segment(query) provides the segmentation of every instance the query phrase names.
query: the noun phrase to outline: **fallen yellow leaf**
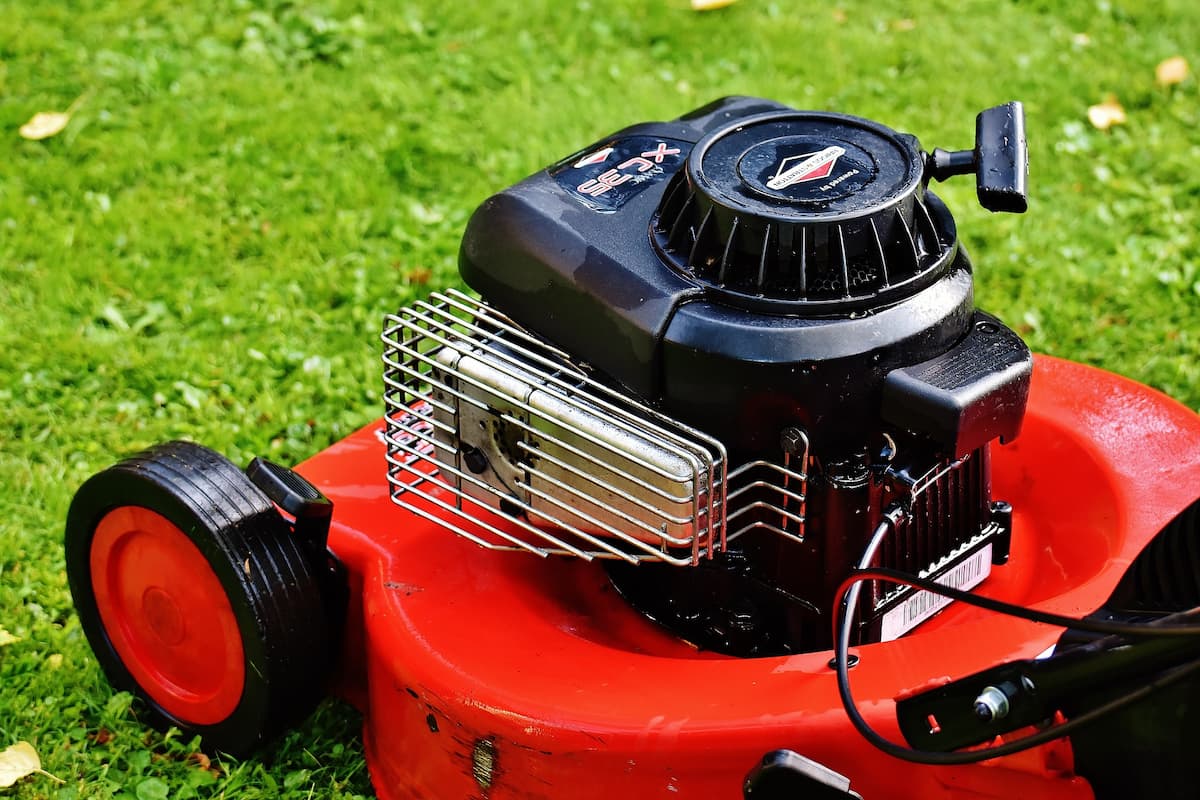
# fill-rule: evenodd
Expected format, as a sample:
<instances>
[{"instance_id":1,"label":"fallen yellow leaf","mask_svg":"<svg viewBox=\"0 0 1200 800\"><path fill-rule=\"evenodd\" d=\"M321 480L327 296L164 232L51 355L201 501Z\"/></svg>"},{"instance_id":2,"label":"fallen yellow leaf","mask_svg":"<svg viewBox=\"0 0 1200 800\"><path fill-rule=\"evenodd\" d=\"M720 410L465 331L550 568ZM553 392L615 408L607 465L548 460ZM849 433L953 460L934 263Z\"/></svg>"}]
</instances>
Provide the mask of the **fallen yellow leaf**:
<instances>
[{"instance_id":1,"label":"fallen yellow leaf","mask_svg":"<svg viewBox=\"0 0 1200 800\"><path fill-rule=\"evenodd\" d=\"M20 641L19 637L13 635L0 626L0 646L5 646Z\"/></svg>"},{"instance_id":2,"label":"fallen yellow leaf","mask_svg":"<svg viewBox=\"0 0 1200 800\"><path fill-rule=\"evenodd\" d=\"M41 771L41 764L39 756L29 742L20 741L0 752L0 788L10 787L23 778Z\"/></svg>"},{"instance_id":3,"label":"fallen yellow leaf","mask_svg":"<svg viewBox=\"0 0 1200 800\"><path fill-rule=\"evenodd\" d=\"M29 140L42 140L55 135L63 130L70 121L70 114L63 112L39 112L20 128L19 132L22 137Z\"/></svg>"},{"instance_id":4,"label":"fallen yellow leaf","mask_svg":"<svg viewBox=\"0 0 1200 800\"><path fill-rule=\"evenodd\" d=\"M719 9L733 4L736 0L691 0L691 6L693 10L700 11L705 11Z\"/></svg>"},{"instance_id":5,"label":"fallen yellow leaf","mask_svg":"<svg viewBox=\"0 0 1200 800\"><path fill-rule=\"evenodd\" d=\"M1087 112L1089 120L1094 127L1101 130L1106 130L1114 125L1125 123L1127 119L1125 111L1115 96L1110 94L1102 103L1090 106Z\"/></svg>"},{"instance_id":6,"label":"fallen yellow leaf","mask_svg":"<svg viewBox=\"0 0 1200 800\"><path fill-rule=\"evenodd\" d=\"M58 669L62 666L64 658L61 653L55 653L48 656L46 660L47 665L52 669Z\"/></svg>"},{"instance_id":7,"label":"fallen yellow leaf","mask_svg":"<svg viewBox=\"0 0 1200 800\"><path fill-rule=\"evenodd\" d=\"M1187 60L1181 56L1174 56L1159 63L1156 68L1156 79L1159 84L1165 86L1181 83L1189 74L1189 66Z\"/></svg>"}]
</instances>

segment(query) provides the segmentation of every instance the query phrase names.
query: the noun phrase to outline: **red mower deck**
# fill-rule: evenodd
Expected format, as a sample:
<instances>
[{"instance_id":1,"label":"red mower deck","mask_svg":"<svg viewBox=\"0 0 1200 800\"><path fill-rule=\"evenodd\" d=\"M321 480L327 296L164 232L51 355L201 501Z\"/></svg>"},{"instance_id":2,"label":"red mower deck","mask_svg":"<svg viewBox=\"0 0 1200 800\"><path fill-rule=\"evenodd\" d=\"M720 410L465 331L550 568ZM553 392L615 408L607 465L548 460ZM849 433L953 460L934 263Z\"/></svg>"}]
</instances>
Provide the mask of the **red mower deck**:
<instances>
[{"instance_id":1,"label":"red mower deck","mask_svg":"<svg viewBox=\"0 0 1200 800\"><path fill-rule=\"evenodd\" d=\"M330 447L297 468L336 504L329 545L349 570L351 603L338 692L363 710L369 768L381 799L461 797L512 798L739 798L743 778L766 751L787 747L851 778L851 788L866 798L1085 798L1093 796L1087 782L1073 776L1070 747L1063 741L1021 755L973 766L923 767L890 758L867 746L849 724L838 699L829 652L746 660L698 651L649 622L617 597L598 562L527 558L485 551L390 503L378 423ZM1100 605L1147 540L1192 499L1200 479L1200 416L1153 390L1099 370L1044 356L1037 359L1024 431L1015 443L994 449L994 488L1016 508L1011 564L996 568L980 589L984 595L1068 615L1085 615ZM851 672L855 694L872 726L899 741L892 699L902 688L895 675L959 676L1001 661L1033 657L1055 643L1060 630L954 606L899 641L858 647L861 662Z\"/></svg>"}]
</instances>

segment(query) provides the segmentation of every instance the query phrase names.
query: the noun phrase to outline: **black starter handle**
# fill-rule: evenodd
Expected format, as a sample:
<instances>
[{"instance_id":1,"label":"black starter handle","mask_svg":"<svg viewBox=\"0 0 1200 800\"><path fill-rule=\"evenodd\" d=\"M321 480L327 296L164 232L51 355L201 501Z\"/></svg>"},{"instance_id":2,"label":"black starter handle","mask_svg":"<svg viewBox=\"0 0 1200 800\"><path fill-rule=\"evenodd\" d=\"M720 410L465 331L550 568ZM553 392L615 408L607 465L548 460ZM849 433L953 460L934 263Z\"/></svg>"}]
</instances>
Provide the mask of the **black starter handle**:
<instances>
[{"instance_id":1,"label":"black starter handle","mask_svg":"<svg viewBox=\"0 0 1200 800\"><path fill-rule=\"evenodd\" d=\"M928 158L927 173L939 182L956 175L972 173L976 175L977 196L981 205L992 212L1024 213L1028 206L1027 190L1028 156L1023 107L1020 102L1014 101L982 111L977 115L975 145L973 150L952 151L936 148Z\"/></svg>"}]
</instances>

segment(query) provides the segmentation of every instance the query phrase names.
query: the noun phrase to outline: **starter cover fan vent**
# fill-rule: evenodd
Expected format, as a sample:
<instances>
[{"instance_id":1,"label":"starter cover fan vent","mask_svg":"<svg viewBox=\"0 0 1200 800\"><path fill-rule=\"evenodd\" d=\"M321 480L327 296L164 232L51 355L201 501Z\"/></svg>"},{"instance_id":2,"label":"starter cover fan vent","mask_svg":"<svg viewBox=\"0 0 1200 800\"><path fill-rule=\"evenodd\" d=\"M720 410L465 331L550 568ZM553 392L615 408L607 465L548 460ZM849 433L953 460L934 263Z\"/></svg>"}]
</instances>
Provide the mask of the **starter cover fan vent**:
<instances>
[{"instance_id":1,"label":"starter cover fan vent","mask_svg":"<svg viewBox=\"0 0 1200 800\"><path fill-rule=\"evenodd\" d=\"M868 308L915 292L942 273L951 261L956 239L953 220L938 200L925 192L924 157L915 138L863 119L839 114L785 111L760 115L707 135L693 150L686 165L669 186L651 224L651 234L661 255L679 271L723 294L737 305L776 305L783 300L789 313L836 313Z\"/></svg>"}]
</instances>

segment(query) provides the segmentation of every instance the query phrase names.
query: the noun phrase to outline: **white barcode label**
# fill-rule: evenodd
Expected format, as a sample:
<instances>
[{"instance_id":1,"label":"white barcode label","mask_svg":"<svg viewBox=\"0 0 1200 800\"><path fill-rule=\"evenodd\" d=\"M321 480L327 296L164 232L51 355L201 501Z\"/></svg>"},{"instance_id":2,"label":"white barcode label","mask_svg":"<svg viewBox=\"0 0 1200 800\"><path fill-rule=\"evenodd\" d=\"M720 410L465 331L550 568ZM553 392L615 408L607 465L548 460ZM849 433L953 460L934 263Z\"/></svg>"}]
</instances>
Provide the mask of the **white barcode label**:
<instances>
[{"instance_id":1,"label":"white barcode label","mask_svg":"<svg viewBox=\"0 0 1200 800\"><path fill-rule=\"evenodd\" d=\"M926 591L918 591L883 616L880 641L886 642L899 638L929 619L954 601L949 598ZM976 586L990 575L992 564L992 542L982 548L934 579L936 583L960 590L968 590Z\"/></svg>"}]
</instances>

